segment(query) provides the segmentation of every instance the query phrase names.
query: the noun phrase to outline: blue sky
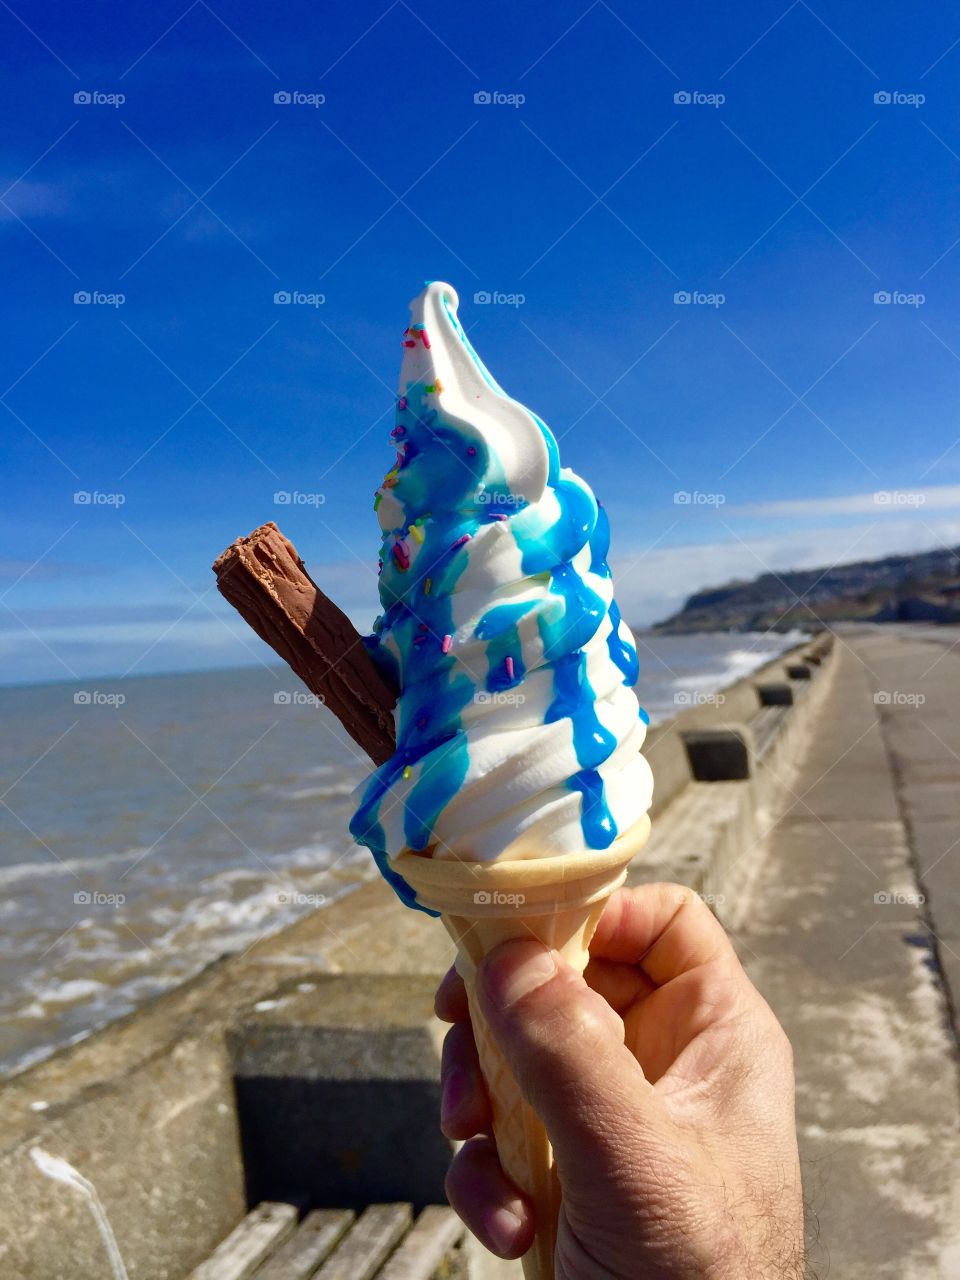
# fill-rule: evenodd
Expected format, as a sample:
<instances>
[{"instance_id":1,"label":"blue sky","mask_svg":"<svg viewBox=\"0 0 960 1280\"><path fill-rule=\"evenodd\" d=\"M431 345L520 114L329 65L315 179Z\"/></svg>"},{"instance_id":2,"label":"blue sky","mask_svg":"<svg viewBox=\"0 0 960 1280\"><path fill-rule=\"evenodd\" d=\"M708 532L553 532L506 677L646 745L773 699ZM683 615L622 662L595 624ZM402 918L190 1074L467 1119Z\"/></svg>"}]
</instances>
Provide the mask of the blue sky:
<instances>
[{"instance_id":1,"label":"blue sky","mask_svg":"<svg viewBox=\"0 0 960 1280\"><path fill-rule=\"evenodd\" d=\"M0 234L3 250L2 446L8 473L0 552L0 652L6 682L255 662L265 652L217 597L208 565L233 537L276 518L325 588L362 624L375 614L377 533L371 494L390 459L390 414L408 300L427 278L448 278L461 292L463 323L498 379L556 430L565 462L587 478L612 512L614 567L627 620L649 622L710 581L960 541L958 134L954 105L960 17L946 6L916 22L894 4L660 5L559 0L551 5L169 3L25 6L17 0L0 9L3 48ZM275 492L324 495L318 505L274 503ZM323 296L322 304L274 302L281 291ZM513 301L474 302L474 295L513 295Z\"/></svg>"}]
</instances>

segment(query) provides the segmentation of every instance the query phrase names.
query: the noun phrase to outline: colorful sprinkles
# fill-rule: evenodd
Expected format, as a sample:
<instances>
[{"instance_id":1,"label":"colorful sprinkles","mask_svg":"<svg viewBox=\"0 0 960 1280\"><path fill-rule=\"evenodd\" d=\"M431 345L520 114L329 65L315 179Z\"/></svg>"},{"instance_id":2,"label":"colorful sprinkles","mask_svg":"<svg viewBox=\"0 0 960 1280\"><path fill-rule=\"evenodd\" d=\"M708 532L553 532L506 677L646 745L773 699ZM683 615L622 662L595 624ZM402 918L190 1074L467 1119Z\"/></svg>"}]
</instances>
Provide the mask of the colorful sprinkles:
<instances>
[{"instance_id":1,"label":"colorful sprinkles","mask_svg":"<svg viewBox=\"0 0 960 1280\"><path fill-rule=\"evenodd\" d=\"M398 567L399 571L406 572L410 566L410 559L408 549L404 543L398 540L393 545L392 551Z\"/></svg>"},{"instance_id":2,"label":"colorful sprinkles","mask_svg":"<svg viewBox=\"0 0 960 1280\"><path fill-rule=\"evenodd\" d=\"M422 325L415 325L407 328L404 332L402 340L402 345L406 348L414 348L417 344L417 339L421 340L424 348L430 349L431 345L429 338L425 329Z\"/></svg>"}]
</instances>

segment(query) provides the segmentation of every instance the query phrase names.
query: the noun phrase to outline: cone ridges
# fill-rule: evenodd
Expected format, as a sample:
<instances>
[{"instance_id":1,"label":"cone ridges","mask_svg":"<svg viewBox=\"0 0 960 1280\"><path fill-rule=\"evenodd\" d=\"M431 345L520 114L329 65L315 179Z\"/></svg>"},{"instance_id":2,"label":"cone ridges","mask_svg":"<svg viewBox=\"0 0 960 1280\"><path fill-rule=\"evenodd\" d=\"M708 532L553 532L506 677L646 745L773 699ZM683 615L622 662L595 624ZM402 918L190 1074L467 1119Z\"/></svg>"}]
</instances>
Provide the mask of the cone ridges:
<instances>
[{"instance_id":1,"label":"cone ridges","mask_svg":"<svg viewBox=\"0 0 960 1280\"><path fill-rule=\"evenodd\" d=\"M440 912L444 925L457 947L456 966L465 983L480 1063L492 1104L494 1132L501 1164L508 1176L532 1201L537 1223L536 1241L522 1260L525 1280L553 1280L556 1233L561 1199L550 1144L538 1115L525 1101L510 1068L479 1009L475 989L476 970L483 957L505 940L533 938L562 954L567 963L582 973L589 957L588 947L608 897L623 883L630 860L648 838L650 823L646 816L608 849L519 862L479 863L432 858L406 851L390 863L408 882L422 904Z\"/></svg>"}]
</instances>

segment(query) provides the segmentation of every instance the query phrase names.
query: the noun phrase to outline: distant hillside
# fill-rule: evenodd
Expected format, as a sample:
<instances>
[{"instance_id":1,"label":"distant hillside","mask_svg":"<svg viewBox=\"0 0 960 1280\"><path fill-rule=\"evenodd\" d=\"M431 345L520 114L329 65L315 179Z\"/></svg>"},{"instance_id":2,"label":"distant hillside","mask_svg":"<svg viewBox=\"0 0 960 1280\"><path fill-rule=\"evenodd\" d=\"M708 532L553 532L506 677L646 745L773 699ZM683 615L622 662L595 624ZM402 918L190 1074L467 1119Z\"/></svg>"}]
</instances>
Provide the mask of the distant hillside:
<instances>
[{"instance_id":1,"label":"distant hillside","mask_svg":"<svg viewBox=\"0 0 960 1280\"><path fill-rule=\"evenodd\" d=\"M734 581L719 587L706 588L689 597L681 610L654 628L675 633L721 630L786 630L842 620L960 622L960 547L907 555L900 555L820 569L763 574L752 581Z\"/></svg>"}]
</instances>

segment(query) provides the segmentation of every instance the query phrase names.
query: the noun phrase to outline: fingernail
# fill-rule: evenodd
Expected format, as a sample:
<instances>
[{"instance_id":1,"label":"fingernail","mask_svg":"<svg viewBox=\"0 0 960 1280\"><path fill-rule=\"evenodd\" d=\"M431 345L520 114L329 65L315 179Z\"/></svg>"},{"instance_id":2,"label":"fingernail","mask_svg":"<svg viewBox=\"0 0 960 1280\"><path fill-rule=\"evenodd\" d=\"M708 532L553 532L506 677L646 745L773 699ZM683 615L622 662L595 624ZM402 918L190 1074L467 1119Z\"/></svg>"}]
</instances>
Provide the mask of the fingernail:
<instances>
[{"instance_id":1,"label":"fingernail","mask_svg":"<svg viewBox=\"0 0 960 1280\"><path fill-rule=\"evenodd\" d=\"M502 1255L509 1255L514 1252L517 1238L524 1226L519 1214L508 1206L498 1206L487 1214L484 1224L492 1252Z\"/></svg>"},{"instance_id":2,"label":"fingernail","mask_svg":"<svg viewBox=\"0 0 960 1280\"><path fill-rule=\"evenodd\" d=\"M458 1067L453 1067L446 1075L442 1084L441 1107L441 1128L445 1129L461 1109L471 1090L472 1084L467 1072Z\"/></svg>"},{"instance_id":3,"label":"fingernail","mask_svg":"<svg viewBox=\"0 0 960 1280\"><path fill-rule=\"evenodd\" d=\"M518 944L502 947L492 958L484 972L484 980L489 992L501 1007L509 1007L553 978L558 972L555 953L542 946L523 943L524 956L517 957Z\"/></svg>"}]
</instances>

